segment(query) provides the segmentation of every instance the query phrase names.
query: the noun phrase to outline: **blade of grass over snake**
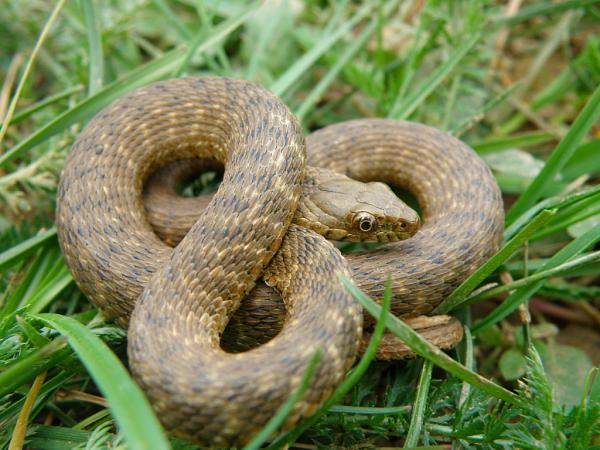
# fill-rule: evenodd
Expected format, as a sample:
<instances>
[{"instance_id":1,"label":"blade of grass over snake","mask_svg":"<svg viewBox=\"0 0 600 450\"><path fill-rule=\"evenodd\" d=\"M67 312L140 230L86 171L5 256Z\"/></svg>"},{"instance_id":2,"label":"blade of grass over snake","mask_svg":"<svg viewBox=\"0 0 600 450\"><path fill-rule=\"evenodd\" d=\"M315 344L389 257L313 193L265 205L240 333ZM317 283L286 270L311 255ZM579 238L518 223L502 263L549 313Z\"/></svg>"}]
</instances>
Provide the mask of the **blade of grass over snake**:
<instances>
[{"instance_id":1,"label":"blade of grass over snake","mask_svg":"<svg viewBox=\"0 0 600 450\"><path fill-rule=\"evenodd\" d=\"M22 259L28 256L38 248L56 237L56 228L52 228L37 235L32 237L5 251L0 254L0 271L9 265L13 265Z\"/></svg>"},{"instance_id":2,"label":"blade of grass over snake","mask_svg":"<svg viewBox=\"0 0 600 450\"><path fill-rule=\"evenodd\" d=\"M506 224L510 226L520 215L524 213L538 201L547 185L554 180L555 176L559 173L575 152L580 142L590 129L596 122L600 116L600 85L595 91L574 122L565 136L557 146L546 162L543 168L526 190L516 201L506 215Z\"/></svg>"},{"instance_id":3,"label":"blade of grass over snake","mask_svg":"<svg viewBox=\"0 0 600 450\"><path fill-rule=\"evenodd\" d=\"M518 308L518 306L526 301L540 289L544 285L545 280L535 282L531 285L518 289L482 320L473 326L473 332L482 330L502 320ZM543 264L541 268L536 273L554 268L566 262L575 257L600 240L600 223L564 247Z\"/></svg>"},{"instance_id":4,"label":"blade of grass over snake","mask_svg":"<svg viewBox=\"0 0 600 450\"><path fill-rule=\"evenodd\" d=\"M511 404L516 405L523 406L523 401L515 394L489 380L470 370L450 357L440 349L427 341L405 323L393 315L389 315L385 324L388 329L402 340L416 354L432 362L458 378L478 388L492 396ZM372 316L377 317L381 314L382 307L357 288L347 278L342 278L342 282L346 288L352 292L354 296Z\"/></svg>"},{"instance_id":5,"label":"blade of grass over snake","mask_svg":"<svg viewBox=\"0 0 600 450\"><path fill-rule=\"evenodd\" d=\"M373 2L369 2L358 11L354 16L336 29L333 33L320 39L317 44L296 61L290 68L271 85L269 89L277 96L281 97L296 81L327 51L341 38L349 33L351 29L372 12L375 6Z\"/></svg>"},{"instance_id":6,"label":"blade of grass over snake","mask_svg":"<svg viewBox=\"0 0 600 450\"><path fill-rule=\"evenodd\" d=\"M320 359L320 352L316 350L309 362L298 387L296 390L262 429L247 445L243 447L243 450L258 450L264 442L280 427L290 413L295 404L299 401L301 397L307 389L315 374L316 367Z\"/></svg>"},{"instance_id":7,"label":"blade of grass over snake","mask_svg":"<svg viewBox=\"0 0 600 450\"><path fill-rule=\"evenodd\" d=\"M105 343L82 324L76 320L69 317L56 314L44 313L32 317L40 320L67 337L69 344L74 350L88 370L100 390L106 398L113 416L119 426L129 445L133 449L170 449L169 444L163 432L162 428L151 407L138 385L134 382L122 364Z\"/></svg>"},{"instance_id":8,"label":"blade of grass over snake","mask_svg":"<svg viewBox=\"0 0 600 450\"><path fill-rule=\"evenodd\" d=\"M360 379L369 366L371 362L375 357L376 351L385 329L385 322L388 315L391 303L391 281L389 278L385 286L384 295L377 322L366 350L358 364L352 370L346 378L335 391L329 399L325 401L321 408L314 414L299 425L287 433L273 441L267 448L269 450L279 449L283 446L294 442L304 431L310 427L352 388ZM347 289L350 284L356 291L362 292L355 287L350 280L338 275L338 276ZM348 291L356 298L356 296L352 290Z\"/></svg>"},{"instance_id":9,"label":"blade of grass over snake","mask_svg":"<svg viewBox=\"0 0 600 450\"><path fill-rule=\"evenodd\" d=\"M555 214L557 210L544 210L532 220L524 227L492 257L469 277L437 307L433 311L434 314L445 314L462 304L470 293L478 286L502 264L514 254L531 236L548 222Z\"/></svg>"},{"instance_id":10,"label":"blade of grass over snake","mask_svg":"<svg viewBox=\"0 0 600 450\"><path fill-rule=\"evenodd\" d=\"M403 448L411 448L417 446L423 425L425 409L427 404L427 398L431 381L432 371L433 365L431 361L426 360L423 365L419 381L414 405L412 409L411 420L405 442Z\"/></svg>"},{"instance_id":11,"label":"blade of grass over snake","mask_svg":"<svg viewBox=\"0 0 600 450\"><path fill-rule=\"evenodd\" d=\"M95 10L94 0L81 0L81 6L84 16L87 34L89 53L89 66L88 89L88 94L93 95L102 88L104 76L104 62L102 48L102 43L98 20Z\"/></svg>"},{"instance_id":12,"label":"blade of grass over snake","mask_svg":"<svg viewBox=\"0 0 600 450\"><path fill-rule=\"evenodd\" d=\"M404 98L398 97L388 115L389 118L402 119L408 118L421 104L439 85L457 65L468 53L480 39L481 36L478 32L454 50L447 60L430 74L413 93Z\"/></svg>"},{"instance_id":13,"label":"blade of grass over snake","mask_svg":"<svg viewBox=\"0 0 600 450\"><path fill-rule=\"evenodd\" d=\"M0 128L0 154L2 153L2 149L1 145L3 141L22 91L31 71L34 62L53 25L56 21L66 1L67 0L59 0L43 28L38 38L26 65L18 85L14 93L4 118L2 126Z\"/></svg>"}]
</instances>

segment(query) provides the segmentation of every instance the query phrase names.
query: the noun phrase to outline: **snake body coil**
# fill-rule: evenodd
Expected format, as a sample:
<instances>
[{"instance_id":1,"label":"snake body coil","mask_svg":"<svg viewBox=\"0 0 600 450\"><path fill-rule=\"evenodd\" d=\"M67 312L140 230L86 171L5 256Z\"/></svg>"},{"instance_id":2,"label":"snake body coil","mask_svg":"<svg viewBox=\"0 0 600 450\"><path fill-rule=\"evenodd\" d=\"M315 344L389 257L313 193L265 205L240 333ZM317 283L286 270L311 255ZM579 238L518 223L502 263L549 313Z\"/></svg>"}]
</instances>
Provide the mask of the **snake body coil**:
<instances>
[{"instance_id":1,"label":"snake body coil","mask_svg":"<svg viewBox=\"0 0 600 450\"><path fill-rule=\"evenodd\" d=\"M380 298L387 275L393 275L393 313L414 316L428 313L499 246L502 228L502 207L498 189L487 167L470 149L456 139L425 126L405 122L371 119L335 125L308 136L309 165L326 167L362 181L378 180L406 188L415 194L423 211L424 225L413 238L345 258L324 238L290 223L299 200L305 165L304 137L295 119L282 103L262 88L245 82L220 78L187 78L150 85L120 99L95 117L81 134L67 160L59 186L57 219L61 248L79 286L95 304L121 324L129 324L129 356L132 369L165 426L202 443L221 445L240 443L260 429L297 386L315 349L322 351L315 378L288 420L288 425L311 413L330 393L354 361L362 329L362 312L331 274L339 269L371 296ZM225 174L218 193L174 250L157 237L147 219L141 197L145 181L154 170L174 160L208 157L225 165ZM287 319L281 333L266 345L238 355L220 349L219 338L234 311L260 274L284 296ZM263 285L255 288L238 313L240 327L252 322L274 303L271 289Z\"/></svg>"}]
</instances>

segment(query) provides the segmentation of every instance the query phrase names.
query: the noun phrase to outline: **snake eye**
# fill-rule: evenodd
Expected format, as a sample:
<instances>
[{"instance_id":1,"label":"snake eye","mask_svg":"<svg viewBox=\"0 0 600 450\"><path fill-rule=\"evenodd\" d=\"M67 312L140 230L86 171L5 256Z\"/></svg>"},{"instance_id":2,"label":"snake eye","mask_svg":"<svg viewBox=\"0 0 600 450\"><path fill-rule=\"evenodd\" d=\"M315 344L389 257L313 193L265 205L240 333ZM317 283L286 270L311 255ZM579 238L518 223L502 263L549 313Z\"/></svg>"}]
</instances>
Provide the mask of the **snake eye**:
<instances>
[{"instance_id":1,"label":"snake eye","mask_svg":"<svg viewBox=\"0 0 600 450\"><path fill-rule=\"evenodd\" d=\"M365 212L361 212L355 215L354 222L354 226L362 232L372 232L376 231L378 226L376 218L370 214Z\"/></svg>"}]
</instances>

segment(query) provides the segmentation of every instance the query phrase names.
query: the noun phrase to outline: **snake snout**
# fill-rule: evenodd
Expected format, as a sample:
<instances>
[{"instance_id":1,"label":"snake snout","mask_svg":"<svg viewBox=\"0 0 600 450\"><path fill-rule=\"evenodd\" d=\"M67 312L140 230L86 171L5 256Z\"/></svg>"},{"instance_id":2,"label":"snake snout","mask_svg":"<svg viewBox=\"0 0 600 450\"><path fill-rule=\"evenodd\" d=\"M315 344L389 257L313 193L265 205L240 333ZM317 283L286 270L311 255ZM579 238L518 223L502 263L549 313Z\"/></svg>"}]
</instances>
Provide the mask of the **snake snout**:
<instances>
[{"instance_id":1,"label":"snake snout","mask_svg":"<svg viewBox=\"0 0 600 450\"><path fill-rule=\"evenodd\" d=\"M416 212L413 214L407 215L407 216L398 220L393 226L393 231L399 235L400 239L406 239L414 235L418 230L420 228L421 222L420 218Z\"/></svg>"}]
</instances>

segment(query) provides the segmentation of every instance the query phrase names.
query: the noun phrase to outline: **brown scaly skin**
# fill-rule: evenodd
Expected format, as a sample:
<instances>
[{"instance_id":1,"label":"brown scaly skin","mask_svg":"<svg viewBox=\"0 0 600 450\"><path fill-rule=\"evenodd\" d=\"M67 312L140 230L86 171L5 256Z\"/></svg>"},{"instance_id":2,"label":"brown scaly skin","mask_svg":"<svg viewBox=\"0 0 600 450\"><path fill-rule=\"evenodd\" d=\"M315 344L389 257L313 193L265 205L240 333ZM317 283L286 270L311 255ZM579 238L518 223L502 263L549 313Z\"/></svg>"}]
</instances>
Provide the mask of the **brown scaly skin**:
<instances>
[{"instance_id":1,"label":"brown scaly skin","mask_svg":"<svg viewBox=\"0 0 600 450\"><path fill-rule=\"evenodd\" d=\"M388 186L378 182L362 183L327 169L307 167L300 200L293 219L293 223L310 229L331 240L337 240L369 242L394 242L406 239L414 235L420 226L420 219L417 213L398 198ZM145 184L143 198L148 220L155 231L163 241L174 247L181 241L203 212L213 198L213 194L194 197L185 197L177 195L177 188L187 179L209 170L219 170L220 166L215 161L197 159L193 160L181 160L160 168Z\"/></svg>"},{"instance_id":2,"label":"brown scaly skin","mask_svg":"<svg viewBox=\"0 0 600 450\"><path fill-rule=\"evenodd\" d=\"M124 325L132 311L129 333L129 353L132 369L165 426L202 444L223 446L243 443L264 424L295 389L315 348L322 350L316 376L286 426L309 414L328 396L351 365L359 345L362 317L360 309L331 274L337 270L352 276L357 284L371 296L380 297L387 274L393 274L394 313L402 315L426 314L498 247L502 226L502 212L498 188L486 167L468 147L451 137L422 125L382 120L353 121L327 128L308 137L310 165L328 168L362 181L378 180L403 186L415 193L424 211L424 226L411 240L385 245L377 251L344 257L322 237L296 226L289 227L300 198L305 167L304 142L300 128L285 106L263 89L245 82L218 78L188 78L151 85L120 99L93 119L77 141L65 165L59 189L57 220L62 251L81 289L108 315ZM141 198L144 181L155 168L177 159L212 158L226 165L222 186L201 217L174 251L157 237L146 220ZM219 346L220 335L233 311L275 254L285 235L284 244L266 270L265 279L283 293L288 318L281 333L262 347L240 354L225 353ZM257 287L250 298L273 303L270 288Z\"/></svg>"},{"instance_id":3,"label":"brown scaly skin","mask_svg":"<svg viewBox=\"0 0 600 450\"><path fill-rule=\"evenodd\" d=\"M307 175L302 186L302 194L293 222L310 228L329 239L371 242L384 241L393 242L411 237L417 230L421 222L416 212L400 201L387 185L378 182L362 183L326 169L307 167ZM215 161L195 159L178 161L160 168L149 179L144 188L143 198L148 220L161 239L174 247L181 241L212 199L212 194L189 198L177 195L179 185L205 171L217 171L221 169ZM274 289L271 296L254 296L253 292L242 300L241 306L230 319L221 339L221 345L224 350L235 353L258 347L276 336L281 330L286 318L286 309L278 293ZM443 349L451 348L462 339L462 324L450 316L419 316L406 321L423 337ZM406 345L391 333L385 333L378 347L376 357L381 360L396 360L415 356ZM354 218L366 215L374 216L377 228L363 233ZM365 333L361 342L359 354L365 350L371 334ZM259 290L269 288L261 284Z\"/></svg>"}]
</instances>

